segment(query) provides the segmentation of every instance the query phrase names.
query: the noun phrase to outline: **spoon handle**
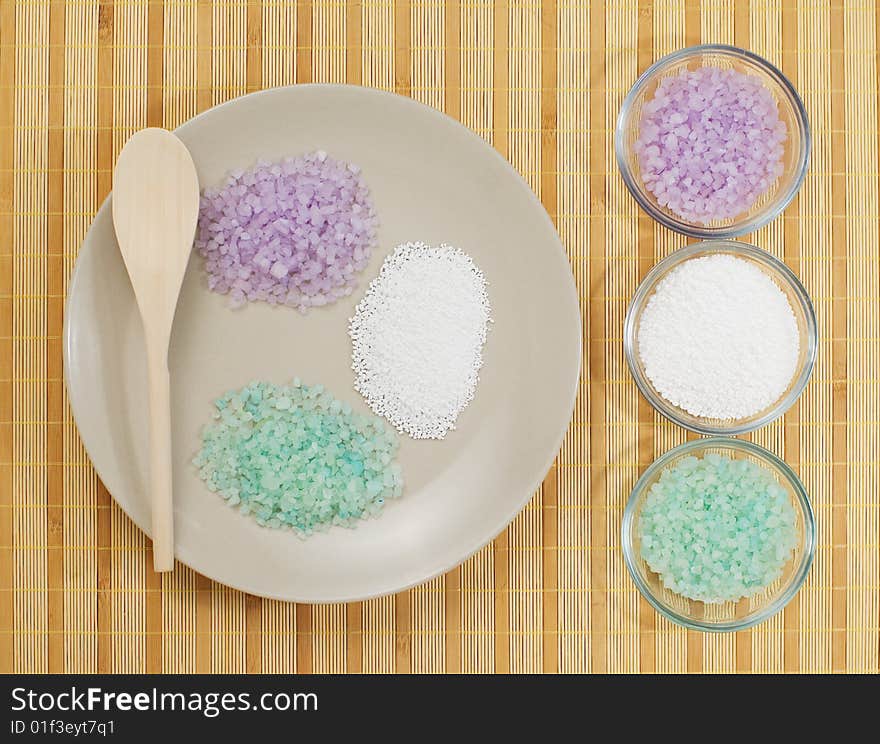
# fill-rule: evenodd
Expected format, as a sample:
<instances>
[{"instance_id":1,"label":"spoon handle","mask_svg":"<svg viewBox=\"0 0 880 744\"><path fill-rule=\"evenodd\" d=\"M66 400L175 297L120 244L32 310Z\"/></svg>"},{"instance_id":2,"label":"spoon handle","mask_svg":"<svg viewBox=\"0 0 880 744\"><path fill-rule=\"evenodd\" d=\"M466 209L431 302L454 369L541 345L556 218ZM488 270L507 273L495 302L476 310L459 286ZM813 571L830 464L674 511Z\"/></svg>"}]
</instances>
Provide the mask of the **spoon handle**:
<instances>
[{"instance_id":1,"label":"spoon handle","mask_svg":"<svg viewBox=\"0 0 880 744\"><path fill-rule=\"evenodd\" d=\"M171 447L170 382L166 352L151 352L148 344L148 366L151 470L150 474L152 515L153 564L156 572L172 571L174 564L173 517Z\"/></svg>"}]
</instances>

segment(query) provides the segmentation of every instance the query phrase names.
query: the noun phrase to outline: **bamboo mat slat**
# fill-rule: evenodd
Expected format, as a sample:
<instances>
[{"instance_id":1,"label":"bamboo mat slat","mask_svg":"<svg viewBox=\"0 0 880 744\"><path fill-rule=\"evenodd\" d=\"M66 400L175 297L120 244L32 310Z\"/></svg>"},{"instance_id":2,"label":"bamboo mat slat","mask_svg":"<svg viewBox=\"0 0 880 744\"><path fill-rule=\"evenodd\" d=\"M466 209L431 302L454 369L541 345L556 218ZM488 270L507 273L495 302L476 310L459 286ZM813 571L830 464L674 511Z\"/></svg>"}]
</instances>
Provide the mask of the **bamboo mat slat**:
<instances>
[{"instance_id":1,"label":"bamboo mat slat","mask_svg":"<svg viewBox=\"0 0 880 744\"><path fill-rule=\"evenodd\" d=\"M874 3L806 0L378 0L0 0L0 252L0 672L803 672L878 672L880 609L880 270L878 180L878 6ZM396 91L445 111L484 137L511 161L540 197L559 229L578 286L585 338L582 377L571 425L556 462L527 508L497 540L457 569L400 595L355 604L312 607L261 600L216 584L184 567L160 577L150 571L149 543L112 501L91 467L71 417L61 374L61 328L65 292L81 240L110 186L114 158L130 133L146 125L174 127L210 106L265 87L312 81L361 84ZM802 93L813 128L813 159L805 185L784 216L747 238L785 260L802 278L815 302L822 344L814 377L798 404L783 419L751 436L795 466L811 495L820 528L815 565L804 588L784 612L757 628L734 635L705 635L677 628L654 613L627 578L617 536L626 496L644 466L689 435L656 416L630 381L622 355L621 328L627 301L650 265L687 242L641 215L616 172L611 135L620 102L637 75L660 55L701 40L746 46L780 66Z\"/></svg>"}]
</instances>

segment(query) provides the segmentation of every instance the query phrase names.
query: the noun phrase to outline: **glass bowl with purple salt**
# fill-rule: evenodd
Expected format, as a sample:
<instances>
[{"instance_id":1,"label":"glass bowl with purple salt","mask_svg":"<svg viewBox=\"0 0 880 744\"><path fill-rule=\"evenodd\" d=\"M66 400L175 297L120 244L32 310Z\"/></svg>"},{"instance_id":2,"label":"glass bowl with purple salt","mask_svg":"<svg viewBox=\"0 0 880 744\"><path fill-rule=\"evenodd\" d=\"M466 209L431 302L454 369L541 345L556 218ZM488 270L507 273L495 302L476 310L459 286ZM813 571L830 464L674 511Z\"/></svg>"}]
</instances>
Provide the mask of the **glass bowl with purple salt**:
<instances>
[{"instance_id":1,"label":"glass bowl with purple salt","mask_svg":"<svg viewBox=\"0 0 880 744\"><path fill-rule=\"evenodd\" d=\"M658 222L679 233L698 238L732 238L755 230L777 217L793 199L805 177L811 148L811 135L804 105L791 83L776 67L753 53L727 45L701 45L680 50L660 59L640 77L625 98L618 117L615 138L616 157L624 182L641 207Z\"/></svg>"},{"instance_id":2,"label":"glass bowl with purple salt","mask_svg":"<svg viewBox=\"0 0 880 744\"><path fill-rule=\"evenodd\" d=\"M680 626L700 631L733 632L757 625L783 609L803 585L813 560L817 538L814 516L805 488L791 468L773 453L749 441L720 437L695 440L669 450L650 465L634 487L624 511L621 538L626 566L639 591L660 614Z\"/></svg>"}]
</instances>

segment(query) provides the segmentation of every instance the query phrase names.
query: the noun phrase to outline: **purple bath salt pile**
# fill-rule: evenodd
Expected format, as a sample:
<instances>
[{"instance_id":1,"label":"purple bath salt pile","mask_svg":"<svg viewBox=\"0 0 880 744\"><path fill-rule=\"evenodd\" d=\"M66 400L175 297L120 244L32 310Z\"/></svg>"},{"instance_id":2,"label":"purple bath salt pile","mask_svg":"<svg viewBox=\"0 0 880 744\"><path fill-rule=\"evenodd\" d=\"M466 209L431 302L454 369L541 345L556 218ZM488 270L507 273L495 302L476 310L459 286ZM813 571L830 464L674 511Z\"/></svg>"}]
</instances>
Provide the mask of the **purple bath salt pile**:
<instances>
[{"instance_id":1,"label":"purple bath salt pile","mask_svg":"<svg viewBox=\"0 0 880 744\"><path fill-rule=\"evenodd\" d=\"M661 205L689 223L706 224L729 219L749 210L783 172L784 143L787 137L786 125L780 118L777 104L770 90L756 77L735 70L708 66L665 78L660 82L652 99L643 105L639 134L634 149L639 158L642 181Z\"/></svg>"},{"instance_id":2,"label":"purple bath salt pile","mask_svg":"<svg viewBox=\"0 0 880 744\"><path fill-rule=\"evenodd\" d=\"M232 171L223 186L203 191L195 245L204 258L210 290L229 295L233 308L252 300L292 306L305 313L310 307L324 305L352 292L357 274L366 266L376 241L378 223L368 188L357 166L330 157L321 151L272 163L261 161L252 169Z\"/></svg>"}]
</instances>

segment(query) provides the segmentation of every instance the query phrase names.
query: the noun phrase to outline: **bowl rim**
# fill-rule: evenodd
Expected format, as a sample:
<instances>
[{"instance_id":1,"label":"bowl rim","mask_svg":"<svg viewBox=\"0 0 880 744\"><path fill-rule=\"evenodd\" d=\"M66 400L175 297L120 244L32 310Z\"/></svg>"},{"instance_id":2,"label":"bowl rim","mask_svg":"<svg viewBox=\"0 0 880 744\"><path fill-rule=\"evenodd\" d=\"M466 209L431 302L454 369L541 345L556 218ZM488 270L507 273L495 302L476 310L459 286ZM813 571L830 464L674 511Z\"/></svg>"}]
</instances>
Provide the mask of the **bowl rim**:
<instances>
[{"instance_id":1,"label":"bowl rim","mask_svg":"<svg viewBox=\"0 0 880 744\"><path fill-rule=\"evenodd\" d=\"M765 621L783 609L802 588L814 560L817 540L817 528L814 512L808 495L800 479L790 466L768 449L749 441L728 437L709 437L683 443L665 452L654 461L637 480L628 498L624 511L621 528L621 543L628 572L640 593L656 611L672 622L689 629L706 632L733 632L748 629ZM746 452L769 464L792 485L804 517L804 536L801 561L793 580L785 591L781 593L770 603L746 618L715 623L696 620L680 614L660 602L643 579L636 567L637 560L631 537L636 506L648 483L657 472L663 470L673 458L712 447L726 447Z\"/></svg>"},{"instance_id":2,"label":"bowl rim","mask_svg":"<svg viewBox=\"0 0 880 744\"><path fill-rule=\"evenodd\" d=\"M669 420L695 433L712 436L733 436L754 431L774 421L791 408L803 392L812 374L817 359L819 340L816 314L809 294L795 273L782 261L769 252L749 243L726 239L710 239L679 248L655 264L639 284L627 308L623 330L624 354L629 371L641 393L656 411ZM636 316L652 294L659 279L674 267L689 259L716 253L725 253L739 257L746 257L774 270L783 277L796 297L806 322L806 359L791 389L760 417L749 422L718 425L691 421L680 415L679 410L659 395L641 371L636 358L637 353L635 333Z\"/></svg>"},{"instance_id":3,"label":"bowl rim","mask_svg":"<svg viewBox=\"0 0 880 744\"><path fill-rule=\"evenodd\" d=\"M675 51L658 59L639 76L622 102L615 125L614 148L619 171L628 190L640 207L659 223L676 232L695 238L734 238L754 231L766 225L784 212L802 186L809 166L812 147L812 135L808 117L803 101L794 86L781 70L764 58L748 50L725 44L700 44ZM797 172L788 189L750 218L721 227L698 226L676 218L664 212L642 196L626 157L624 144L626 125L637 96L653 79L661 71L680 60L708 53L718 54L743 59L760 68L776 82L792 103L801 136Z\"/></svg>"}]
</instances>

